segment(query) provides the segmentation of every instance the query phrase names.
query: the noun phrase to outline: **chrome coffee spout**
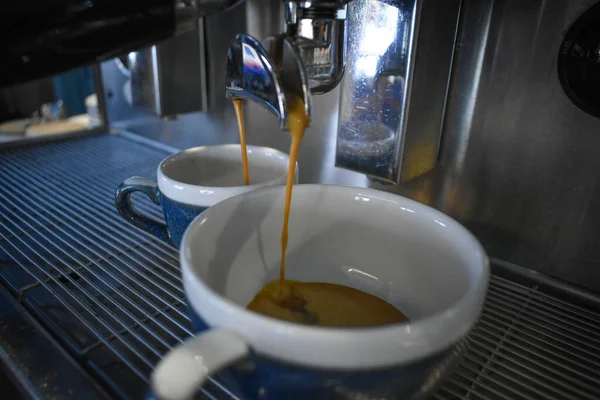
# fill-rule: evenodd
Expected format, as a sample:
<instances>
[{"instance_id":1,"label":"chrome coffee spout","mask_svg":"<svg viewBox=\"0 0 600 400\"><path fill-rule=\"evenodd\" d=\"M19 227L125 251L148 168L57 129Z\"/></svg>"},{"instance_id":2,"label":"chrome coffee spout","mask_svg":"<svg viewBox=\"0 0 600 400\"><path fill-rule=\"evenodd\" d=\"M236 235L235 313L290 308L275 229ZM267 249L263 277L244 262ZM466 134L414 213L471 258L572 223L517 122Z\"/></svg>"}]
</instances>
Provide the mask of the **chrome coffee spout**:
<instances>
[{"instance_id":1,"label":"chrome coffee spout","mask_svg":"<svg viewBox=\"0 0 600 400\"><path fill-rule=\"evenodd\" d=\"M256 102L275 114L279 118L281 129L286 129L288 118L288 106L294 96L304 101L305 111L310 121L311 109L311 101L305 69L299 56L297 48L289 37L283 35L266 38L264 47L255 39L249 35L239 33L231 42L228 50L226 84L226 94L229 99L244 98Z\"/></svg>"},{"instance_id":2,"label":"chrome coffee spout","mask_svg":"<svg viewBox=\"0 0 600 400\"><path fill-rule=\"evenodd\" d=\"M311 94L320 94L328 92L337 86L343 77L345 65L345 49L346 43L345 24L347 0L324 0L308 1L286 0L286 33L269 37L261 44L249 35L240 34L231 42L228 54L226 91L228 98L247 98L264 106L279 117L282 130L286 127L288 116L287 104L289 95L303 99L306 112L310 121L311 107Z\"/></svg>"}]
</instances>

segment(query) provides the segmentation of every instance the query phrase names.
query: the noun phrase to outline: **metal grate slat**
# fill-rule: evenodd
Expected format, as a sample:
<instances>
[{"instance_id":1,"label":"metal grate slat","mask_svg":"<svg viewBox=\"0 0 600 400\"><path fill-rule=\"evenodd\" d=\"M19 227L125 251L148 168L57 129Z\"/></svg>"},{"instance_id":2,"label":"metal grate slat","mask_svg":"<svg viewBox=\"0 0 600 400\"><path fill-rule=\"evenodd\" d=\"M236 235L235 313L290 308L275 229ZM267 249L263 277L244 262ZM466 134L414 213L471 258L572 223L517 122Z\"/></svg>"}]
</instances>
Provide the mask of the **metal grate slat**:
<instances>
[{"instance_id":1,"label":"metal grate slat","mask_svg":"<svg viewBox=\"0 0 600 400\"><path fill-rule=\"evenodd\" d=\"M94 222L82 220L77 221L73 215L69 215L69 210L65 209L61 204L53 199L56 195L42 197L32 192L25 189L27 196L23 201L28 205L28 199L36 199L38 207L42 204L50 204L55 205L53 216L55 217L59 216L67 220L73 221L70 227L75 228L76 233L80 235L90 235L95 242L101 242L103 245L109 260L117 257L117 253L121 252L119 248L104 238L105 232L96 228ZM181 283L180 277L173 272L165 269L160 265L152 260L145 258L144 263L140 263L128 254L125 253L125 257L130 261L144 270L143 272L153 275L158 280L169 286L170 290L166 289L161 285L155 284L166 296L171 296L170 289L182 294ZM51 221L32 206L27 206L29 210L39 215L39 217L53 226L64 232L60 227L59 221ZM145 264L146 262L160 270L162 274L165 274L171 277L173 282L164 279L163 275L159 275L153 270L148 268ZM120 270L118 271L130 279L135 280L126 271ZM13 187L0 177L0 184L4 183L8 189ZM148 290L143 286L139 286L147 290L150 295L151 295L163 300L153 292ZM92 250L89 251L93 253L100 259L103 259L102 256ZM82 246L86 246L76 239L75 239ZM32 202L35 207L36 202ZM66 235L70 236L66 231Z\"/></svg>"},{"instance_id":2,"label":"metal grate slat","mask_svg":"<svg viewBox=\"0 0 600 400\"><path fill-rule=\"evenodd\" d=\"M35 252L37 248L48 254L56 260L67 266L72 274L60 269L56 270L67 282L74 286L77 291L81 292L91 304L110 315L111 311L104 303L98 300L97 295L92 294L89 289L85 289L78 281L82 281L95 292L102 296L113 306L124 314L128 318L135 321L136 317L122 304L109 296L107 292L99 287L100 286L81 273L81 271L71 266L79 261L69 254L70 251L80 252L76 248L70 247L64 250L59 247L63 255L58 255L45 244L40 241L27 232L23 232L19 237L19 241L29 250ZM108 286L110 290L138 311L140 310L135 303L131 301L117 290L105 282L98 275L91 270L91 275L102 283ZM49 242L53 234L49 229L45 228L41 231ZM136 333L129 330L128 324L123 324L123 328L127 330L139 340L144 341ZM142 325L154 338L161 340L152 332L146 326ZM21 219L21 223L30 227L29 223L26 223L25 216ZM11 228L7 224L2 227L12 232ZM157 350L150 348L158 356L162 355ZM29 244L22 237L31 240L33 246ZM55 277L48 276L49 278L57 281ZM97 268L99 263L94 263ZM66 244L63 240L61 244ZM76 275L77 279L72 276Z\"/></svg>"},{"instance_id":3,"label":"metal grate slat","mask_svg":"<svg viewBox=\"0 0 600 400\"><path fill-rule=\"evenodd\" d=\"M176 250L127 224L115 213L112 197L119 182L132 174L154 176L156 165L167 153L141 145L134 145L135 158L121 149L134 143L121 137L105 136L76 141L82 148L70 141L9 151L0 156L0 215L0 257L21 267L2 269L2 278L29 309L40 317L77 357L118 393L134 398L140 398L146 390L149 371L163 353L191 333L186 315ZM160 216L159 208L147 201L146 207ZM117 162L129 156L129 161ZM60 305L60 319L56 314Z\"/></svg>"},{"instance_id":4,"label":"metal grate slat","mask_svg":"<svg viewBox=\"0 0 600 400\"><path fill-rule=\"evenodd\" d=\"M15 148L0 153L0 280L67 350L106 388L118 398L142 398L146 392L149 373L164 352L191 334L179 272L177 250L127 223L114 211L113 196L117 185L130 175L155 177L156 167L168 152L116 135L94 137ZM468 339L470 348L459 367L433 397L439 400L472 399L598 399L600 393L600 314L539 291L537 287L526 286L495 276L491 280L485 308L479 323ZM215 379L202 390L205 399L235 399L235 395ZM141 196L133 199L140 210L158 219L162 219L160 208Z\"/></svg>"},{"instance_id":5,"label":"metal grate slat","mask_svg":"<svg viewBox=\"0 0 600 400\"><path fill-rule=\"evenodd\" d=\"M51 237L61 244L65 246L68 251L60 249L64 256L73 259L72 254L85 255L78 247L97 257L91 261L93 269L86 266L82 269L88 270L92 276L112 290L118 296L130 305L140 311L139 307L127 297L125 296L110 283L103 279L95 270L96 268L107 275L127 291L133 293L145 303L153 307L158 311L160 310L134 289L123 280L112 272L104 267L98 260L102 260L103 256L85 244L56 224L54 231L45 227L43 229L46 237ZM22 212L22 221L27 226L32 226L26 220L30 216L49 222L49 226L53 224L50 220L43 215L38 213L35 209L29 208ZM119 271L128 279L143 288L140 282L125 271ZM64 234L65 237L74 241L77 247L75 247L59 236L55 230ZM147 291L149 293L167 306L172 306L151 292ZM104 262L117 270L120 269L108 259ZM109 300L117 307L122 307L117 301ZM107 252L112 257L118 257L113 252ZM0 193L0 199L5 200L8 199ZM58 259L62 259L50 251L49 252ZM95 284L87 281L91 286ZM82 279L87 280L83 275ZM9 211L11 215L16 215ZM23 234L30 236L28 233ZM71 267L71 271L75 272Z\"/></svg>"},{"instance_id":6,"label":"metal grate slat","mask_svg":"<svg viewBox=\"0 0 600 400\"><path fill-rule=\"evenodd\" d=\"M469 337L470 349L458 370L439 391L443 398L458 399L465 398L474 399L499 398L518 399L600 399L600 371L597 354L586 340L594 339L600 331L600 322L595 323L600 314L562 301L539 291L536 287L528 287L497 277L492 277L484 311L478 324ZM472 377L470 385L465 387L468 372ZM548 313L554 304L558 311L552 314ZM565 325L559 325L564 319ZM540 315L547 317L545 321Z\"/></svg>"}]
</instances>

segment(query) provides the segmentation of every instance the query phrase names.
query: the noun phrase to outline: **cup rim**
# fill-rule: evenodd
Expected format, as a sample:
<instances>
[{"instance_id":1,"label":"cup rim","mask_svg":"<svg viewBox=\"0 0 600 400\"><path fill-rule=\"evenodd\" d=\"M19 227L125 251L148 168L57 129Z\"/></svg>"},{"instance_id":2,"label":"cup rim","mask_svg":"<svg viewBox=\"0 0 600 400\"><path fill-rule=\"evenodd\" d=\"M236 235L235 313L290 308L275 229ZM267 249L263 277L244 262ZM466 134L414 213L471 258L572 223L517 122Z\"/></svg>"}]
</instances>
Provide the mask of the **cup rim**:
<instances>
[{"instance_id":1,"label":"cup rim","mask_svg":"<svg viewBox=\"0 0 600 400\"><path fill-rule=\"evenodd\" d=\"M474 282L460 298L443 311L415 321L371 327L351 328L315 327L274 319L248 310L211 289L192 267L191 253L188 244L196 230L200 230L204 220L217 210L200 215L189 225L183 237L180 252L182 274L186 297L195 312L202 317L210 327L233 330L243 336L256 351L271 358L298 365L321 368L345 370L360 370L404 365L433 355L449 348L464 338L476 321L481 311L489 279L489 261L483 247L467 229L450 217L435 209L404 197L374 189L332 185L312 184L294 185L295 195L298 191L325 190L349 194L359 192L363 195L375 195L383 200L397 203L414 214L420 214L444 224L452 237L467 241L474 250L475 263L481 266ZM282 188L263 188L243 195L252 197L278 195ZM224 201L236 201L237 196Z\"/></svg>"},{"instance_id":2,"label":"cup rim","mask_svg":"<svg viewBox=\"0 0 600 400\"><path fill-rule=\"evenodd\" d=\"M226 144L220 145L199 146L183 150L167 157L160 162L157 168L157 181L160 192L167 197L181 203L204 207L213 205L229 197L265 186L269 186L286 183L287 175L287 165L289 161L289 155L279 150L263 146L247 145L247 151L263 154L267 154L276 155L285 161L285 170L283 174L275 178L265 181L248 185L228 186L211 186L195 185L179 181L167 175L164 170L165 165L177 157L187 153L200 153L210 151L229 151L235 149L241 153L240 144ZM298 170L298 163L296 163L296 174ZM210 197L210 204L205 203Z\"/></svg>"}]
</instances>

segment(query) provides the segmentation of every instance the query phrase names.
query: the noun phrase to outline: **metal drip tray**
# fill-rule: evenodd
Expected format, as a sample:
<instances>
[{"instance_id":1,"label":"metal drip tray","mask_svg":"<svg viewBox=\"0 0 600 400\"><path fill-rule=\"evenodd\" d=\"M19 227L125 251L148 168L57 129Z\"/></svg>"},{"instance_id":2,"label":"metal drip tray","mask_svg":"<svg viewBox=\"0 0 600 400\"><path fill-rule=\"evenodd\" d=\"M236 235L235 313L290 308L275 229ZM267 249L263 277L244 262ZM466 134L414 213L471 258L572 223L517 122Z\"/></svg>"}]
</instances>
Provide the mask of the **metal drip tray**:
<instances>
[{"instance_id":1,"label":"metal drip tray","mask_svg":"<svg viewBox=\"0 0 600 400\"><path fill-rule=\"evenodd\" d=\"M452 377L436 395L437 399L597 399L600 395L600 314L542 293L535 284L529 287L498 277L493 277L490 286L483 314L476 328L470 335L470 350L459 368Z\"/></svg>"},{"instance_id":2,"label":"metal drip tray","mask_svg":"<svg viewBox=\"0 0 600 400\"><path fill-rule=\"evenodd\" d=\"M0 277L6 293L49 335L49 340L94 382L102 396L138 399L146 395L148 375L163 353L192 333L186 315L176 249L125 223L114 209L113 194L118 184L130 175L155 176L156 165L169 153L168 149L121 135L102 135L94 137L18 147L3 151L0 156ZM440 399L600 399L600 313L547 294L534 282L522 284L495 275L492 280L484 313L479 324L470 337L471 349L460 367L435 397ZM215 380L202 391L205 398L233 398L232 394ZM146 199L141 197L135 199L140 209L158 219L162 218L160 210ZM82 398L80 393L53 388L65 398ZM34 370L25 365L20 373L35 382ZM8 342L1 337L4 331L0 328L0 344Z\"/></svg>"}]
</instances>

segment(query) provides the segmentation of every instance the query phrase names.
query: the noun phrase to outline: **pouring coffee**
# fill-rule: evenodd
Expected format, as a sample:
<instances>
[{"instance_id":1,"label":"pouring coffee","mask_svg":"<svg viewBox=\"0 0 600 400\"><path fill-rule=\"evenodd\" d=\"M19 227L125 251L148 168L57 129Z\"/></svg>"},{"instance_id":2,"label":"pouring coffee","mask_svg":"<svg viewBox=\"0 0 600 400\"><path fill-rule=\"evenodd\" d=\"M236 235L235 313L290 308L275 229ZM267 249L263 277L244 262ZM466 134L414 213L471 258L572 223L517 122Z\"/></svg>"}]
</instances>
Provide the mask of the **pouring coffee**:
<instances>
[{"instance_id":1,"label":"pouring coffee","mask_svg":"<svg viewBox=\"0 0 600 400\"><path fill-rule=\"evenodd\" d=\"M291 139L281 242L281 255L279 279L266 284L248 305L248 309L271 317L309 325L354 327L387 324L408 321L407 317L392 305L377 297L350 287L329 283L288 281L285 277L285 265L295 166L304 134L309 124L310 97L306 90L307 87L300 72L303 68L294 46L283 38L275 38L268 41L271 52L280 57L273 63L268 57L267 53L258 42L246 35L239 35L231 43L228 62L229 82L228 92L233 102L237 117L246 185L249 181L246 148L246 135L243 117L243 106L242 97L261 99L260 103L271 110L274 104L284 104L278 114L281 120L282 127L289 131ZM282 71L283 66L287 66L285 79L277 73ZM271 88L272 92L264 91L257 91L257 88Z\"/></svg>"}]
</instances>

